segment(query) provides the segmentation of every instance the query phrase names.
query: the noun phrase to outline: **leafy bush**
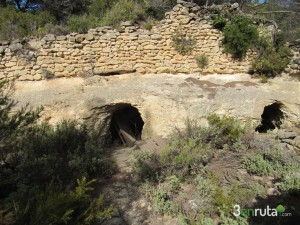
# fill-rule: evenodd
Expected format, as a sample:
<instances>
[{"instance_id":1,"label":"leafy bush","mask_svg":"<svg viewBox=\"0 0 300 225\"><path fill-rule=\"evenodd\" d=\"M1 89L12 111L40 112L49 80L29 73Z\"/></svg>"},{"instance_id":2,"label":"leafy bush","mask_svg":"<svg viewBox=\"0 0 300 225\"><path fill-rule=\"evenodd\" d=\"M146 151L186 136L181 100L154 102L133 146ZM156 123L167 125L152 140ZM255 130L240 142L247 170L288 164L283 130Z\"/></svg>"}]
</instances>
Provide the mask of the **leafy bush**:
<instances>
[{"instance_id":1,"label":"leafy bush","mask_svg":"<svg viewBox=\"0 0 300 225\"><path fill-rule=\"evenodd\" d=\"M168 189L171 195L172 194L177 194L179 192L180 188L180 181L175 175L171 175L173 176L170 176L166 178L166 182L168 187Z\"/></svg>"},{"instance_id":2,"label":"leafy bush","mask_svg":"<svg viewBox=\"0 0 300 225\"><path fill-rule=\"evenodd\" d=\"M133 0L130 0L126 1L119 1L114 4L110 10L106 12L103 18L101 23L104 25L111 25L115 27L119 26L121 21L128 21L135 22L138 20L142 19L145 15L145 9L143 5Z\"/></svg>"},{"instance_id":3,"label":"leafy bush","mask_svg":"<svg viewBox=\"0 0 300 225\"><path fill-rule=\"evenodd\" d=\"M9 100L2 87L0 87L0 150L0 189L1 195L7 196L8 195L22 186L43 187L53 180L64 187L71 184L77 177L86 176L88 177L96 175L104 178L112 175L115 170L115 165L114 161L106 157L95 137L88 133L87 129L74 121L63 121L55 127L45 123L40 125L35 124L40 110L34 111L24 108L14 113L11 112L14 103Z\"/></svg>"},{"instance_id":4,"label":"leafy bush","mask_svg":"<svg viewBox=\"0 0 300 225\"><path fill-rule=\"evenodd\" d=\"M135 155L134 166L134 171L136 172L140 179L145 180L155 181L156 180L160 177L162 166L158 155L154 153L145 152L141 152L141 153Z\"/></svg>"},{"instance_id":5,"label":"leafy bush","mask_svg":"<svg viewBox=\"0 0 300 225\"><path fill-rule=\"evenodd\" d=\"M167 214L172 215L176 210L174 205L169 194L165 191L163 189L159 188L159 189L155 191L154 196L154 206L157 211L162 214Z\"/></svg>"},{"instance_id":6,"label":"leafy bush","mask_svg":"<svg viewBox=\"0 0 300 225\"><path fill-rule=\"evenodd\" d=\"M43 224L65 224L67 225L92 224L96 221L100 221L110 217L113 208L104 206L104 200L103 196L99 196L97 199L91 200L90 192L94 190L89 186L95 181L93 180L88 182L84 177L80 180L77 180L77 188L73 191L61 191L51 184L47 186L44 190L39 190L39 191L27 189L22 189L13 194L10 208L15 218L14 225L21 225L28 224L26 225Z\"/></svg>"},{"instance_id":7,"label":"leafy bush","mask_svg":"<svg viewBox=\"0 0 300 225\"><path fill-rule=\"evenodd\" d=\"M88 11L89 15L90 15L94 16L98 18L102 18L105 14L105 13L111 9L111 7L119 0L93 0L89 6L88 7Z\"/></svg>"},{"instance_id":8,"label":"leafy bush","mask_svg":"<svg viewBox=\"0 0 300 225\"><path fill-rule=\"evenodd\" d=\"M282 182L280 182L278 186L281 191L288 192L300 192L300 179L296 174L292 174L292 176L286 176Z\"/></svg>"},{"instance_id":9,"label":"leafy bush","mask_svg":"<svg viewBox=\"0 0 300 225\"><path fill-rule=\"evenodd\" d=\"M245 132L245 127L243 127L239 121L233 117L227 116L225 116L221 117L215 114L212 114L208 116L208 121L210 126L214 128L217 132L215 135L214 145L218 147L222 147L224 144L231 145L236 142L240 141L241 137Z\"/></svg>"},{"instance_id":10,"label":"leafy bush","mask_svg":"<svg viewBox=\"0 0 300 225\"><path fill-rule=\"evenodd\" d=\"M146 13L150 16L155 18L159 20L163 19L165 16L165 12L169 11L173 8L172 7L176 5L177 1L178 0L144 0L146 9Z\"/></svg>"},{"instance_id":11,"label":"leafy bush","mask_svg":"<svg viewBox=\"0 0 300 225\"><path fill-rule=\"evenodd\" d=\"M35 35L48 23L54 23L55 19L47 12L42 11L38 13L25 13L18 11L12 7L5 7L0 9L0 39L4 40L22 38L26 36Z\"/></svg>"},{"instance_id":12,"label":"leafy bush","mask_svg":"<svg viewBox=\"0 0 300 225\"><path fill-rule=\"evenodd\" d=\"M94 28L98 26L100 21L99 20L98 18L94 16L83 15L81 16L73 16L68 19L67 23L70 30L70 31L82 33L87 32L89 29Z\"/></svg>"},{"instance_id":13,"label":"leafy bush","mask_svg":"<svg viewBox=\"0 0 300 225\"><path fill-rule=\"evenodd\" d=\"M257 28L250 19L245 18L240 16L235 16L229 25L228 23L223 30L224 38L224 43L225 51L231 54L235 57L237 58L241 58L245 56L247 51L257 42L258 38L258 32Z\"/></svg>"},{"instance_id":14,"label":"leafy bush","mask_svg":"<svg viewBox=\"0 0 300 225\"><path fill-rule=\"evenodd\" d=\"M151 17L146 18L145 20L142 24L143 27L147 30L151 30L152 28L155 23L155 19Z\"/></svg>"},{"instance_id":15,"label":"leafy bush","mask_svg":"<svg viewBox=\"0 0 300 225\"><path fill-rule=\"evenodd\" d=\"M290 60L291 52L289 48L284 45L282 40L279 38L275 40L274 45L272 44L270 40L264 37L263 37L258 40L257 47L256 46L257 55L254 59L252 63L252 69L258 73L264 76L269 77L273 77L281 73L286 67L289 64Z\"/></svg>"},{"instance_id":16,"label":"leafy bush","mask_svg":"<svg viewBox=\"0 0 300 225\"><path fill-rule=\"evenodd\" d=\"M183 137L177 136L173 141L169 147L164 150L161 154L161 159L164 166L165 164L166 170L163 172L168 175L176 175L182 180L186 179L190 175L196 174L199 171L208 163L212 156L212 152L209 146L199 142L195 139L191 138L185 139Z\"/></svg>"},{"instance_id":17,"label":"leafy bush","mask_svg":"<svg viewBox=\"0 0 300 225\"><path fill-rule=\"evenodd\" d=\"M191 51L192 51L194 47L196 44L196 40L192 37L185 34L177 31L172 36L172 44L176 51L177 51L182 54L186 54Z\"/></svg>"},{"instance_id":18,"label":"leafy bush","mask_svg":"<svg viewBox=\"0 0 300 225\"><path fill-rule=\"evenodd\" d=\"M249 223L247 222L247 218L245 218L241 216L233 218L231 215L229 217L228 213L225 212L221 210L220 213L221 225L248 225Z\"/></svg>"},{"instance_id":19,"label":"leafy bush","mask_svg":"<svg viewBox=\"0 0 300 225\"><path fill-rule=\"evenodd\" d=\"M195 58L196 62L199 67L203 69L204 68L208 66L209 60L208 62L208 57L204 54L198 54L200 55L196 55Z\"/></svg>"},{"instance_id":20,"label":"leafy bush","mask_svg":"<svg viewBox=\"0 0 300 225\"><path fill-rule=\"evenodd\" d=\"M245 159L243 163L244 168L245 168L252 174L254 174L262 176L272 176L274 172L273 168L270 162L264 159L263 156L259 155L255 155L257 156L252 156Z\"/></svg>"},{"instance_id":21,"label":"leafy bush","mask_svg":"<svg viewBox=\"0 0 300 225\"><path fill-rule=\"evenodd\" d=\"M213 24L214 28L218 29L222 31L225 26L226 26L227 22L227 21L224 17L220 16L213 20Z\"/></svg>"}]
</instances>

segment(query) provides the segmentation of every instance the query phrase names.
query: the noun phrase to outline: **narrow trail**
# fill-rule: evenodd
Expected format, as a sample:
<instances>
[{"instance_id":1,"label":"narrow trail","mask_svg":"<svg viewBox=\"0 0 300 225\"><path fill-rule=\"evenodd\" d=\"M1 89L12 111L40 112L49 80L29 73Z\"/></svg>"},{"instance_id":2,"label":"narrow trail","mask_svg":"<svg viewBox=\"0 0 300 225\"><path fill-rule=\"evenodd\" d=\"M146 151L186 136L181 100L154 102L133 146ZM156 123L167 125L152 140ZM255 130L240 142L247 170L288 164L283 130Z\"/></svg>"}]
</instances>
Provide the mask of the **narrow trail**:
<instances>
[{"instance_id":1,"label":"narrow trail","mask_svg":"<svg viewBox=\"0 0 300 225\"><path fill-rule=\"evenodd\" d=\"M134 152L140 150L133 148L119 147L119 148L112 150L112 157L116 160L118 168L118 172L109 180L105 181L102 185L101 183L100 192L103 193L107 201L114 207L113 218L110 220L104 223L104 225L159 225L165 224L164 223L161 218L156 218L150 205L139 189L139 184L133 174L132 167L132 163Z\"/></svg>"},{"instance_id":2,"label":"narrow trail","mask_svg":"<svg viewBox=\"0 0 300 225\"><path fill-rule=\"evenodd\" d=\"M104 194L105 197L109 204L113 206L114 210L111 220L108 221L100 225L178 225L176 220L167 215L163 216L159 215L153 210L151 202L149 202L140 187L141 184L133 170L133 164L134 156L137 152L153 150L154 151L158 151L164 147L167 143L167 139L156 136L138 143L136 146L130 148L121 146L111 148L111 157L116 160L118 171L111 179L103 181L98 189L100 193Z\"/></svg>"}]
</instances>

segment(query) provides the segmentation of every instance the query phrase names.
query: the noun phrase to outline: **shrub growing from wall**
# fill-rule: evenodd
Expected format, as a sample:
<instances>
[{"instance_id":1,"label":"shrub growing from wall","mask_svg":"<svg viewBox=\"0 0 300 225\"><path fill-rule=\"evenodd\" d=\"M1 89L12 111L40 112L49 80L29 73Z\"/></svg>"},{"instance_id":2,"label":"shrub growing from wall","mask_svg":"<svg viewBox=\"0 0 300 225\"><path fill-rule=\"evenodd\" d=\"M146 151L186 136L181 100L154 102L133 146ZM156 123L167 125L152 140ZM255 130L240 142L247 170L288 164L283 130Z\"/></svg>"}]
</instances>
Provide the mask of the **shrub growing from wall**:
<instances>
[{"instance_id":1,"label":"shrub growing from wall","mask_svg":"<svg viewBox=\"0 0 300 225\"><path fill-rule=\"evenodd\" d=\"M224 31L223 29L224 39L224 43L225 51L231 54L236 58L243 58L246 54L249 49L254 46L258 39L258 32L257 28L250 19L241 16L237 16L233 18L232 22L225 26Z\"/></svg>"}]
</instances>

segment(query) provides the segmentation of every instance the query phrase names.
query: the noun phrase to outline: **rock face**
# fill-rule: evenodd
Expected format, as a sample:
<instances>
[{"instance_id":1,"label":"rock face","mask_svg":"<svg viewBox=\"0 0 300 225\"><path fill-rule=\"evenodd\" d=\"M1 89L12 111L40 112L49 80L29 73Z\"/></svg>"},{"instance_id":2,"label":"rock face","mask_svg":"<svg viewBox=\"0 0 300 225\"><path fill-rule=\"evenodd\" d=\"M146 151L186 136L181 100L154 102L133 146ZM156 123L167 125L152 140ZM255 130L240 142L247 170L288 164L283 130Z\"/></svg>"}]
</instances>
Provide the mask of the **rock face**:
<instances>
[{"instance_id":1,"label":"rock face","mask_svg":"<svg viewBox=\"0 0 300 225\"><path fill-rule=\"evenodd\" d=\"M15 85L14 99L19 101L18 107L27 103L33 106L44 106L43 117L55 124L63 118L70 119L75 118L85 122L103 135L107 133L109 129L112 115L116 110L126 103L138 109L145 124L142 133L142 139L158 135L165 137L171 134L175 127L183 129L187 118L196 119L200 121L212 113L231 115L244 119L251 118L255 123L259 123L265 106L270 105L276 101L281 103L284 116L282 128L299 122L300 108L300 83L277 78L264 85L246 75L209 75L205 76L193 75L186 75L150 74L148 75L128 75L105 77L96 76L85 79L81 78L64 78L38 82L26 81L18 81ZM295 134L291 132L279 133L280 138L291 138ZM299 145L299 138L293 139L295 146Z\"/></svg>"},{"instance_id":2,"label":"rock face","mask_svg":"<svg viewBox=\"0 0 300 225\"><path fill-rule=\"evenodd\" d=\"M6 78L10 80L37 80L33 76L45 77L42 71L47 71L55 77L85 76L92 71L104 71L121 70L124 68L131 68L141 74L150 73L194 73L207 74L216 73L220 74L245 73L249 70L250 60L250 56L246 57L243 61L238 61L231 58L230 55L225 54L222 45L222 34L218 30L213 28L212 21L208 15L207 9L201 8L193 3L183 1L179 1L172 11L166 13L165 19L157 23L150 31L143 28L139 25L128 22L121 23L122 30L117 30L110 27L101 27L94 29L90 29L87 34L72 33L64 36L56 36L52 34L48 34L41 40L30 40L27 44L23 46L19 43L0 42L0 60L1 78ZM176 32L180 32L196 39L196 43L191 52L185 55L179 54L172 45L172 37ZM209 65L204 69L198 68L194 57L199 54L206 54L209 60ZM25 53L14 53L22 47ZM18 76L19 72L23 72L22 76ZM218 10L223 9L220 6ZM72 70L68 70L71 66Z\"/></svg>"}]
</instances>

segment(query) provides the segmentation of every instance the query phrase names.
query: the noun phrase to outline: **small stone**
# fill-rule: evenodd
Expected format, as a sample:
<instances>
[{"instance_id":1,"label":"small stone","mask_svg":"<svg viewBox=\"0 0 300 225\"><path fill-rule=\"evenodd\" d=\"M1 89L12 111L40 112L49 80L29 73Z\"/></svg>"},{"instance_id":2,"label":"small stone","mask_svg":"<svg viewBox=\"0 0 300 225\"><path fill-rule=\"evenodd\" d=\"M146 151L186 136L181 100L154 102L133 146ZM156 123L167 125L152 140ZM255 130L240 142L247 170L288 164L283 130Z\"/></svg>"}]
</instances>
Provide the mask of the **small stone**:
<instances>
[{"instance_id":1,"label":"small stone","mask_svg":"<svg viewBox=\"0 0 300 225\"><path fill-rule=\"evenodd\" d=\"M158 73L169 73L170 72L170 68L166 67L159 67L156 69Z\"/></svg>"},{"instance_id":2,"label":"small stone","mask_svg":"<svg viewBox=\"0 0 300 225\"><path fill-rule=\"evenodd\" d=\"M22 75L24 76L20 76L19 79L21 81L33 81L34 79L34 77L30 75Z\"/></svg>"},{"instance_id":3,"label":"small stone","mask_svg":"<svg viewBox=\"0 0 300 225\"><path fill-rule=\"evenodd\" d=\"M267 191L267 195L274 195L276 193L276 189L274 188L269 188Z\"/></svg>"},{"instance_id":4,"label":"small stone","mask_svg":"<svg viewBox=\"0 0 300 225\"><path fill-rule=\"evenodd\" d=\"M55 35L53 34L49 34L45 35L43 39L46 41L55 41L56 39Z\"/></svg>"},{"instance_id":5,"label":"small stone","mask_svg":"<svg viewBox=\"0 0 300 225\"><path fill-rule=\"evenodd\" d=\"M69 37L69 41L71 42L75 42L75 37L71 37L73 36Z\"/></svg>"},{"instance_id":6,"label":"small stone","mask_svg":"<svg viewBox=\"0 0 300 225\"><path fill-rule=\"evenodd\" d=\"M123 26L128 27L132 25L131 21L124 21L126 22L121 22L121 26Z\"/></svg>"},{"instance_id":7,"label":"small stone","mask_svg":"<svg viewBox=\"0 0 300 225\"><path fill-rule=\"evenodd\" d=\"M85 35L85 39L88 41L90 41L94 40L94 36L91 34L89 33Z\"/></svg>"},{"instance_id":8,"label":"small stone","mask_svg":"<svg viewBox=\"0 0 300 225\"><path fill-rule=\"evenodd\" d=\"M235 3L231 5L231 8L234 9L238 9L239 8L239 4L237 3Z\"/></svg>"},{"instance_id":9,"label":"small stone","mask_svg":"<svg viewBox=\"0 0 300 225\"><path fill-rule=\"evenodd\" d=\"M152 36L151 34L151 39L156 40L160 40L161 39L161 35L157 34L153 34Z\"/></svg>"},{"instance_id":10,"label":"small stone","mask_svg":"<svg viewBox=\"0 0 300 225\"><path fill-rule=\"evenodd\" d=\"M14 43L16 44L11 44L9 47L9 49L13 52L17 51L22 49L22 45L19 43Z\"/></svg>"},{"instance_id":11,"label":"small stone","mask_svg":"<svg viewBox=\"0 0 300 225\"><path fill-rule=\"evenodd\" d=\"M84 41L85 38L83 34L79 34L75 36L75 41L78 43L82 43L80 42Z\"/></svg>"},{"instance_id":12,"label":"small stone","mask_svg":"<svg viewBox=\"0 0 300 225\"><path fill-rule=\"evenodd\" d=\"M56 39L58 41L62 41L67 39L65 35L64 37L63 35L61 36L57 36Z\"/></svg>"},{"instance_id":13,"label":"small stone","mask_svg":"<svg viewBox=\"0 0 300 225\"><path fill-rule=\"evenodd\" d=\"M37 74L33 76L33 79L37 81L42 80L43 77L41 76L43 75Z\"/></svg>"},{"instance_id":14,"label":"small stone","mask_svg":"<svg viewBox=\"0 0 300 225\"><path fill-rule=\"evenodd\" d=\"M109 48L103 48L102 52L106 53L110 53L111 51L111 49Z\"/></svg>"}]
</instances>

